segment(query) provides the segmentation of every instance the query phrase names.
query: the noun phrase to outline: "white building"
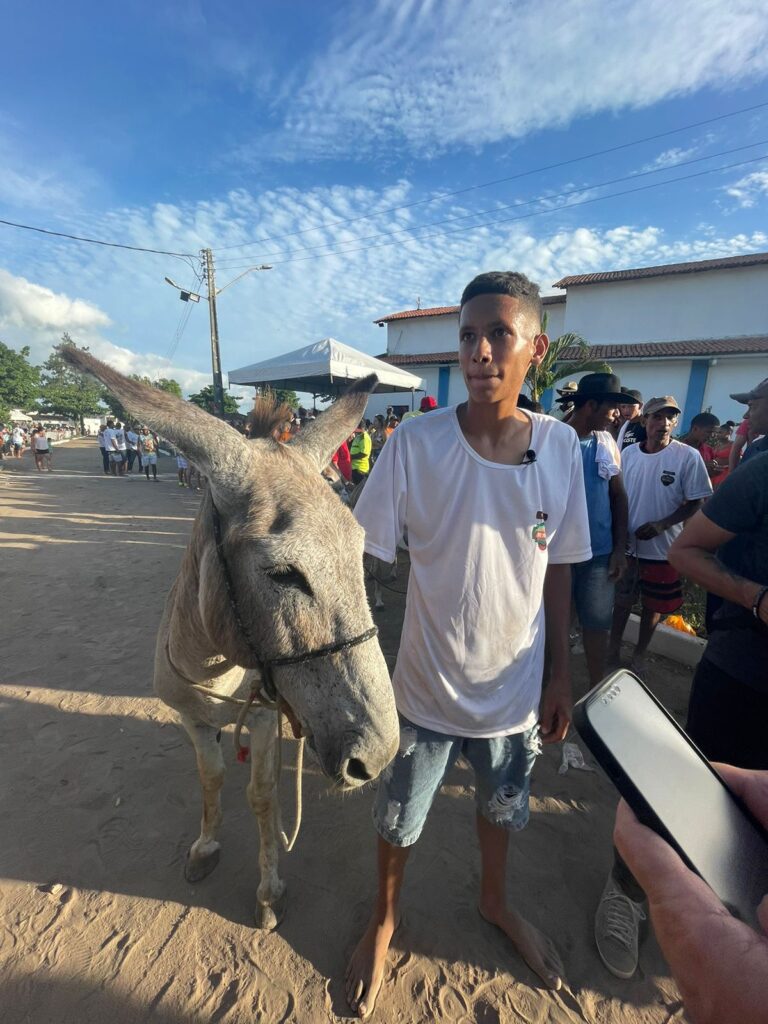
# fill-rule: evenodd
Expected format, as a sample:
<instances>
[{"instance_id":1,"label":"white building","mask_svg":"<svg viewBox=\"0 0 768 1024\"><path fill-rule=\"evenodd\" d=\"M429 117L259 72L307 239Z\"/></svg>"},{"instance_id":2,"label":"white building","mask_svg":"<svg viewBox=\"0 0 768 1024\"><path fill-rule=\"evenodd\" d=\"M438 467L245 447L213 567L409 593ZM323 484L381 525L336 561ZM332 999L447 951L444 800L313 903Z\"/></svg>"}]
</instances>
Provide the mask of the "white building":
<instances>
[{"instance_id":1,"label":"white building","mask_svg":"<svg viewBox=\"0 0 768 1024\"><path fill-rule=\"evenodd\" d=\"M590 358L607 361L626 387L638 389L646 399L659 394L673 394L683 409L683 428L697 412L709 409L722 419L740 420L745 408L728 397L730 393L748 390L768 375L768 252L744 256L565 277L552 285L566 294L543 296L550 338L571 331L578 332L591 344ZM458 364L458 306L396 312L375 321L387 329L387 349L382 358L424 377L426 392L435 396L440 407L465 400L466 391ZM385 409L387 396L374 396L369 403L368 417ZM542 403L548 408L554 396L545 393Z\"/></svg>"}]
</instances>

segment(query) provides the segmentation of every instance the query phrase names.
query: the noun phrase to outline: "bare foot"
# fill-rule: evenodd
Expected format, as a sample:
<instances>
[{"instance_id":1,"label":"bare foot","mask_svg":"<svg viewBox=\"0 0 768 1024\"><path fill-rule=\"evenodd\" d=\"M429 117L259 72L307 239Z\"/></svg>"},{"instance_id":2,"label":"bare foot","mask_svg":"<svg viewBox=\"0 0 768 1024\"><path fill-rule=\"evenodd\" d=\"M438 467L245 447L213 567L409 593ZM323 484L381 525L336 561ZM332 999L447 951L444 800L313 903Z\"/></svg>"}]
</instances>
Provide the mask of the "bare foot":
<instances>
[{"instance_id":1,"label":"bare foot","mask_svg":"<svg viewBox=\"0 0 768 1024\"><path fill-rule=\"evenodd\" d=\"M558 951L551 940L513 911L505 907L488 908L481 904L478 908L482 917L505 933L527 964L544 982L548 987L558 991L561 987L564 971Z\"/></svg>"},{"instance_id":2,"label":"bare foot","mask_svg":"<svg viewBox=\"0 0 768 1024\"><path fill-rule=\"evenodd\" d=\"M383 978L387 954L392 937L399 923L391 919L379 920L378 916L374 913L350 960L346 973L346 992L349 1005L363 1020L372 1013Z\"/></svg>"}]
</instances>

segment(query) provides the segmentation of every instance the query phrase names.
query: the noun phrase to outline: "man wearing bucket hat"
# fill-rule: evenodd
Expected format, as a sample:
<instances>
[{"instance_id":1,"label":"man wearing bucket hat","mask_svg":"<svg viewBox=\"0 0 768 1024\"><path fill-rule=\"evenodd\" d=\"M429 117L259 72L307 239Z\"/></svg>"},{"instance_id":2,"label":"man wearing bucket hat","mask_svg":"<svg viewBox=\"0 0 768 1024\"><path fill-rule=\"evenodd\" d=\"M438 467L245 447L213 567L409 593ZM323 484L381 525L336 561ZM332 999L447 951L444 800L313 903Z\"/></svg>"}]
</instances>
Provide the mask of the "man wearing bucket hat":
<instances>
[{"instance_id":1,"label":"man wearing bucket hat","mask_svg":"<svg viewBox=\"0 0 768 1024\"><path fill-rule=\"evenodd\" d=\"M758 436L746 446L741 460L742 464L749 459L756 455L768 451L768 377L758 384L749 392L730 394L731 399L748 406L748 420L752 433Z\"/></svg>"}]
</instances>

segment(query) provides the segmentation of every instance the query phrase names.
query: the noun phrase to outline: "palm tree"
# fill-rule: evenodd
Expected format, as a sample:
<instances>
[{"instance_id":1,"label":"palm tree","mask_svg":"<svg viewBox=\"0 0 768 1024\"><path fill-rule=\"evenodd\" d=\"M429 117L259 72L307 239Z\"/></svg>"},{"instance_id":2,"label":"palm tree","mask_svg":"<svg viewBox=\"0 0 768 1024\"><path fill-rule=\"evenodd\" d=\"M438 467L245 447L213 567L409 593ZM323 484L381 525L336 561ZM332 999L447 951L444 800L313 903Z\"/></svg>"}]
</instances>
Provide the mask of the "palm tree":
<instances>
[{"instance_id":1,"label":"palm tree","mask_svg":"<svg viewBox=\"0 0 768 1024\"><path fill-rule=\"evenodd\" d=\"M547 352L539 365L530 365L525 380L533 401L538 402L542 394L560 380L578 373L597 372L612 372L610 365L601 360L589 360L590 345L578 332L567 332L550 342ZM542 323L542 332L546 333L547 315L545 312ZM564 358L566 351L569 358Z\"/></svg>"}]
</instances>

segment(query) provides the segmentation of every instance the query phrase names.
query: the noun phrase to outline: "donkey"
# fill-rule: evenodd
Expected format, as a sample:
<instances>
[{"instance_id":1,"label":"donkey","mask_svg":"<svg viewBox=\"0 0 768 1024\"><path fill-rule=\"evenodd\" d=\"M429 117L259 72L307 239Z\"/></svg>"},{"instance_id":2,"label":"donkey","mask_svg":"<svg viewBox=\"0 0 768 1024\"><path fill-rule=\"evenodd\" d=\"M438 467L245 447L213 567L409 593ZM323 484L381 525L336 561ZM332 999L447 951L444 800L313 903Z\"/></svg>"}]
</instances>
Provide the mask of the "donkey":
<instances>
[{"instance_id":1,"label":"donkey","mask_svg":"<svg viewBox=\"0 0 768 1024\"><path fill-rule=\"evenodd\" d=\"M156 643L154 686L156 694L178 714L194 745L203 798L201 832L186 855L185 876L191 883L206 877L218 863L224 759L220 743L221 729L239 717L228 697L247 701L254 689L262 688L285 713L296 735L305 735L324 772L340 789L354 789L376 778L394 756L399 742L399 726L388 670L377 640L366 596L362 565L363 531L320 473L361 418L375 375L360 381L286 446L271 439L274 416L264 406L253 415L251 441L195 405L124 376L81 349L63 346L60 352L67 363L98 378L132 414L170 440L194 462L209 480L178 575L166 600ZM259 877L255 915L257 928L275 929L285 911L285 883L278 877L277 711L255 706L248 720L251 766L247 795L260 832Z\"/></svg>"}]
</instances>

